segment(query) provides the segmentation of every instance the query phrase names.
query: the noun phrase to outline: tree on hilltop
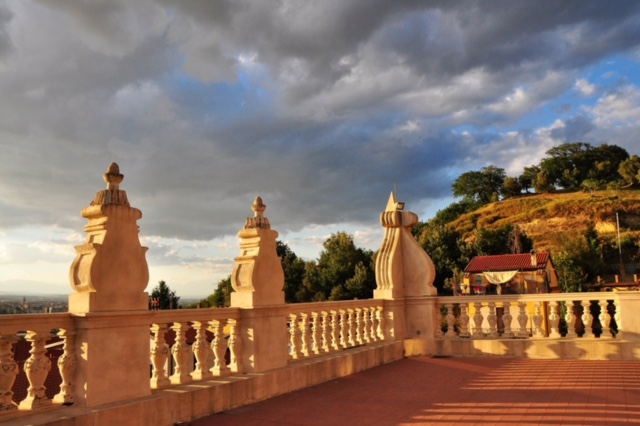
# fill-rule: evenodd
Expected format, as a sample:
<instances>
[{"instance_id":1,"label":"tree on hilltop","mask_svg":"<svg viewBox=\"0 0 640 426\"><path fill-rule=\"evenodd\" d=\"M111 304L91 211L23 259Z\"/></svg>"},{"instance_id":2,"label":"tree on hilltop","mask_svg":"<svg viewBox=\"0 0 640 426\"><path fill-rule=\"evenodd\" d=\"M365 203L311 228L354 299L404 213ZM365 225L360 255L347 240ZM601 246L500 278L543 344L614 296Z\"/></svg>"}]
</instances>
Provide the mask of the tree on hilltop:
<instances>
[{"instance_id":1,"label":"tree on hilltop","mask_svg":"<svg viewBox=\"0 0 640 426\"><path fill-rule=\"evenodd\" d=\"M490 165L478 171L472 171L461 174L452 185L452 188L454 197L460 197L479 202L483 204L487 204L491 202L495 194L502 193L504 182L506 178L505 170L492 165Z\"/></svg>"}]
</instances>

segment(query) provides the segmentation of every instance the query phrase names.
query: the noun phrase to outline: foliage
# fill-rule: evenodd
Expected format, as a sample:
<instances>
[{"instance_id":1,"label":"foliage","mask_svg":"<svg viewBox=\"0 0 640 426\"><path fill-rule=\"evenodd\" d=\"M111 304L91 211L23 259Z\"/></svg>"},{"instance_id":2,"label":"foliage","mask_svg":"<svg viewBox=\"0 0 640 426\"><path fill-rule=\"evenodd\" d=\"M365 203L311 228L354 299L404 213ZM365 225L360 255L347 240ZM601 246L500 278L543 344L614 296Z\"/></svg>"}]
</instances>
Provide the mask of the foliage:
<instances>
[{"instance_id":1,"label":"foliage","mask_svg":"<svg viewBox=\"0 0 640 426\"><path fill-rule=\"evenodd\" d=\"M604 183L602 180L591 178L584 180L581 185L585 190L592 194L600 188Z\"/></svg>"},{"instance_id":2,"label":"foliage","mask_svg":"<svg viewBox=\"0 0 640 426\"><path fill-rule=\"evenodd\" d=\"M302 285L305 275L305 262L294 253L287 244L280 241L276 241L276 249L277 253L280 258L284 274L284 283L285 303L292 303L297 300L296 295Z\"/></svg>"},{"instance_id":3,"label":"foliage","mask_svg":"<svg viewBox=\"0 0 640 426\"><path fill-rule=\"evenodd\" d=\"M521 182L518 178L507 177L504 182L502 189L502 193L504 198L510 198L515 197L521 195L523 188Z\"/></svg>"},{"instance_id":4,"label":"foliage","mask_svg":"<svg viewBox=\"0 0 640 426\"><path fill-rule=\"evenodd\" d=\"M589 143L575 142L573 143L566 143L552 148L546 152L547 156L543 158L538 166L541 172L545 172L545 175L537 174L538 185L544 190L536 192L548 192L547 184L555 188L577 188L587 179L601 180L605 183L619 179L618 169L621 163L629 158L627 151L615 145L604 144L594 148Z\"/></svg>"},{"instance_id":5,"label":"foliage","mask_svg":"<svg viewBox=\"0 0 640 426\"><path fill-rule=\"evenodd\" d=\"M621 163L618 168L618 172L626 184L632 185L637 184L640 180L640 159L637 155L633 155L627 160Z\"/></svg>"},{"instance_id":6,"label":"foliage","mask_svg":"<svg viewBox=\"0 0 640 426\"><path fill-rule=\"evenodd\" d=\"M563 292L578 292L583 291L584 275L576 260L572 255L565 251L561 251L554 258L554 262L558 275L559 285Z\"/></svg>"},{"instance_id":7,"label":"foliage","mask_svg":"<svg viewBox=\"0 0 640 426\"><path fill-rule=\"evenodd\" d=\"M446 280L453 277L453 270L464 267L465 260L462 256L461 247L464 243L461 238L461 234L449 226L441 224L433 220L423 226L421 233L418 237L418 241L428 254L434 263L436 271L436 275L434 283L439 292L445 289Z\"/></svg>"},{"instance_id":8,"label":"foliage","mask_svg":"<svg viewBox=\"0 0 640 426\"><path fill-rule=\"evenodd\" d=\"M479 171L472 171L464 173L458 177L452 186L453 194L456 197L462 197L465 199L476 201L485 204L491 202L494 195L501 192L506 176L504 169L492 165L484 167Z\"/></svg>"},{"instance_id":9,"label":"foliage","mask_svg":"<svg viewBox=\"0 0 640 426\"><path fill-rule=\"evenodd\" d=\"M324 249L321 253L317 263L307 269L304 285L312 295L313 300L341 300L357 298L371 298L375 287L375 279L373 257L373 252L355 247L353 236L343 232L339 232L330 236L323 244ZM310 300L297 300L301 302Z\"/></svg>"},{"instance_id":10,"label":"foliage","mask_svg":"<svg viewBox=\"0 0 640 426\"><path fill-rule=\"evenodd\" d=\"M164 280L160 280L158 284L152 291L149 297L150 309L158 310L177 309L181 308L180 307L179 303L180 297L176 296L176 292L171 290Z\"/></svg>"}]
</instances>

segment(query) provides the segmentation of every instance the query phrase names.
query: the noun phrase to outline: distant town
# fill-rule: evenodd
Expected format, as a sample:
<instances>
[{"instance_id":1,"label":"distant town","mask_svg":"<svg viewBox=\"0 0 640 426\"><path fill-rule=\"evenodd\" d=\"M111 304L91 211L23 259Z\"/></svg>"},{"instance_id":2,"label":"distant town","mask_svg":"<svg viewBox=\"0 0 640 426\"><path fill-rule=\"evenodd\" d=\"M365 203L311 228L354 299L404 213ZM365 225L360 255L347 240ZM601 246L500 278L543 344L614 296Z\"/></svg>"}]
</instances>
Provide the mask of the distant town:
<instances>
[{"instance_id":1,"label":"distant town","mask_svg":"<svg viewBox=\"0 0 640 426\"><path fill-rule=\"evenodd\" d=\"M29 295L5 294L0 294L0 315L13 314L53 313L54 312L67 312L68 306L67 301L69 296L65 295Z\"/></svg>"}]
</instances>

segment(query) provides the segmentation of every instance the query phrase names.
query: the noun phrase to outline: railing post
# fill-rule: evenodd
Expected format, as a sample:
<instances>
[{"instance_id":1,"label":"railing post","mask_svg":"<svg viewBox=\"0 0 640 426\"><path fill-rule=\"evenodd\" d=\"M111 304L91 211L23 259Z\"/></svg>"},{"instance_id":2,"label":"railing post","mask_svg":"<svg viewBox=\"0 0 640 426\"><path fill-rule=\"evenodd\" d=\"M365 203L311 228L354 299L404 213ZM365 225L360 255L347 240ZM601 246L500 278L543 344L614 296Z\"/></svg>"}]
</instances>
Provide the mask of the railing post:
<instances>
[{"instance_id":1,"label":"railing post","mask_svg":"<svg viewBox=\"0 0 640 426\"><path fill-rule=\"evenodd\" d=\"M396 202L395 195L391 193L385 211L381 213L380 221L385 230L384 238L376 259L376 279L377 287L374 291L374 299L385 299L385 313L386 335L395 340L403 340L406 355L435 354L435 326L439 320L439 313L437 309L437 291L433 284L435 277L435 268L432 261L410 232L411 228L418 222L418 216L411 212L403 211L405 204Z\"/></svg>"},{"instance_id":2,"label":"railing post","mask_svg":"<svg viewBox=\"0 0 640 426\"><path fill-rule=\"evenodd\" d=\"M240 319L237 326L239 330L233 342L243 349L235 353L244 372L262 372L286 366L288 361L286 315L280 308L284 303L284 273L276 249L277 232L271 229L269 221L264 215L266 207L258 196L251 207L255 216L247 218L243 229L239 233L241 255L235 259L235 265L231 279L234 291L231 295L231 306L240 308Z\"/></svg>"},{"instance_id":3,"label":"railing post","mask_svg":"<svg viewBox=\"0 0 640 426\"><path fill-rule=\"evenodd\" d=\"M640 306L640 293L636 292L617 292L614 299L616 310L614 317L618 328L617 338L636 341L640 340L640 315L637 314L638 306Z\"/></svg>"},{"instance_id":4,"label":"railing post","mask_svg":"<svg viewBox=\"0 0 640 426\"><path fill-rule=\"evenodd\" d=\"M148 295L144 292L149 276L145 255L148 248L140 246L137 221L142 217L140 210L130 207L125 191L119 189L123 177L117 164L112 163L103 177L107 185L106 189L98 192L90 206L83 209L81 215L89 221L85 227L86 243L76 247L76 257L71 266L69 276L71 285L75 292L69 295L69 311L74 318L76 329L75 346L71 352L76 354L77 362L74 380L69 381L73 384L73 395L78 403L90 407L150 395L149 374L150 338L148 312Z\"/></svg>"}]
</instances>

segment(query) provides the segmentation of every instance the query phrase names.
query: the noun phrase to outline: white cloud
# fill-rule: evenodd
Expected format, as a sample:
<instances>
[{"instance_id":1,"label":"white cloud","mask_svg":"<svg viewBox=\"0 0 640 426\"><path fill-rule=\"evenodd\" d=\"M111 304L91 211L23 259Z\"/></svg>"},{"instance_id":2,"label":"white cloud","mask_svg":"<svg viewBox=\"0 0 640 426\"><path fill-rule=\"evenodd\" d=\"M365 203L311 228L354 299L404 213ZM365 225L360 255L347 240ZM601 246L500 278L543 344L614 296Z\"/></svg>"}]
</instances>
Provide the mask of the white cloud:
<instances>
[{"instance_id":1,"label":"white cloud","mask_svg":"<svg viewBox=\"0 0 640 426\"><path fill-rule=\"evenodd\" d=\"M575 83L575 90L583 96L589 97L595 94L596 86L590 83L585 79L578 79Z\"/></svg>"}]
</instances>

